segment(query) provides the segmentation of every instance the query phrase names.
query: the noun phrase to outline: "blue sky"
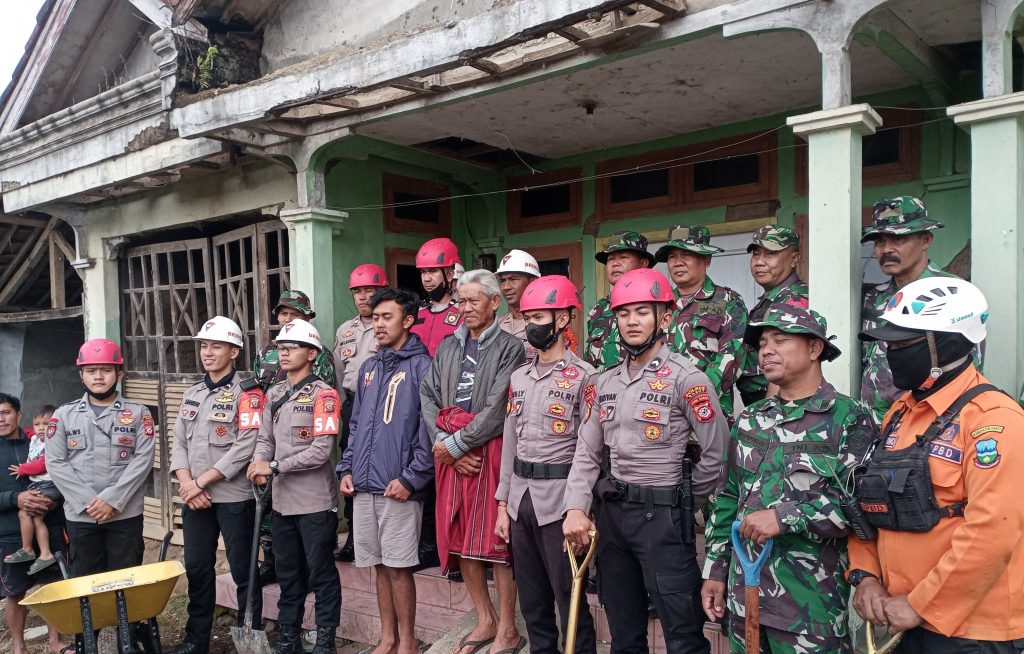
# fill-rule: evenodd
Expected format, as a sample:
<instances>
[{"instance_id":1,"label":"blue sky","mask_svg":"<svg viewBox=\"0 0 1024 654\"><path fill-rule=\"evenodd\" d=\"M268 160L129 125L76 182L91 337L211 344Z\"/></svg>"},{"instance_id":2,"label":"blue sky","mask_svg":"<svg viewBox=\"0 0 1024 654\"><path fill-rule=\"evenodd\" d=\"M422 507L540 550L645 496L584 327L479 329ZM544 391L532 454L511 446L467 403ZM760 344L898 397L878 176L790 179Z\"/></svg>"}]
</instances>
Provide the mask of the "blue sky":
<instances>
[{"instance_id":1,"label":"blue sky","mask_svg":"<svg viewBox=\"0 0 1024 654\"><path fill-rule=\"evenodd\" d=\"M19 0L15 2L4 2L3 13L3 18L0 22L0 92L8 86L13 72L24 53L24 48L34 28L36 16L43 3L43 0Z\"/></svg>"}]
</instances>

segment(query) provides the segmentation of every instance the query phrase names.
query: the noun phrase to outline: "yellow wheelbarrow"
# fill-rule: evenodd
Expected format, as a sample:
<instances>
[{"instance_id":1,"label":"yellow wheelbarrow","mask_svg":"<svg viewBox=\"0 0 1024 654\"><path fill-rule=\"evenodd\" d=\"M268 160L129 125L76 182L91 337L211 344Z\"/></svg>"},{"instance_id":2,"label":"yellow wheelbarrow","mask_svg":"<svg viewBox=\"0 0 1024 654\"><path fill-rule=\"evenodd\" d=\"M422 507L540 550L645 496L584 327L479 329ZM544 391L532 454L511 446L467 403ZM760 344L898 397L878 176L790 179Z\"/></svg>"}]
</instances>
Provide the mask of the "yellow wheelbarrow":
<instances>
[{"instance_id":1,"label":"yellow wheelbarrow","mask_svg":"<svg viewBox=\"0 0 1024 654\"><path fill-rule=\"evenodd\" d=\"M22 606L30 607L63 634L75 634L77 654L97 654L96 632L103 627L116 627L118 636L118 648L121 654L131 654L134 650L134 641L139 637L147 654L162 654L156 617L163 611L179 577L186 572L180 561L164 561L172 533L168 531L161 546L159 562L71 579L61 553L56 554L65 579L42 586L20 602ZM133 623L141 623L141 629L132 629Z\"/></svg>"}]
</instances>

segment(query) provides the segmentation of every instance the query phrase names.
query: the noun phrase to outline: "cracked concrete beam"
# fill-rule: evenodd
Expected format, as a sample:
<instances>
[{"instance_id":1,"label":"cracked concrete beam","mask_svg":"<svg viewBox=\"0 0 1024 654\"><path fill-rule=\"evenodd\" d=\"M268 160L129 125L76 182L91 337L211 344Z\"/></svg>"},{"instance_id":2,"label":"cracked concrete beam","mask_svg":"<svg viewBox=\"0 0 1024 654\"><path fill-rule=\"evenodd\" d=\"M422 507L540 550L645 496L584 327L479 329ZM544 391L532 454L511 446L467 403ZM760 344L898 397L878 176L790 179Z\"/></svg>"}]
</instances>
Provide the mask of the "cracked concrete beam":
<instances>
[{"instance_id":1,"label":"cracked concrete beam","mask_svg":"<svg viewBox=\"0 0 1024 654\"><path fill-rule=\"evenodd\" d=\"M981 0L982 24L982 53L983 97L996 97L1013 92L1012 38L1014 24L1024 4L1024 0Z\"/></svg>"},{"instance_id":2,"label":"cracked concrete beam","mask_svg":"<svg viewBox=\"0 0 1024 654\"><path fill-rule=\"evenodd\" d=\"M842 2L819 1L790 7L774 12L742 19L725 25L722 30L725 37L732 37L755 32L771 31L788 29L802 31L811 37L822 57L822 108L827 110L850 105L852 101L852 79L849 46L858 24L868 15L889 0L846 0Z\"/></svg>"},{"instance_id":3,"label":"cracked concrete beam","mask_svg":"<svg viewBox=\"0 0 1024 654\"><path fill-rule=\"evenodd\" d=\"M957 89L955 73L943 57L934 49L925 42L901 19L889 9L883 9L874 13L861 25L854 37L860 43L873 46L877 48L914 78L920 81L936 104L949 104L956 101Z\"/></svg>"}]
</instances>

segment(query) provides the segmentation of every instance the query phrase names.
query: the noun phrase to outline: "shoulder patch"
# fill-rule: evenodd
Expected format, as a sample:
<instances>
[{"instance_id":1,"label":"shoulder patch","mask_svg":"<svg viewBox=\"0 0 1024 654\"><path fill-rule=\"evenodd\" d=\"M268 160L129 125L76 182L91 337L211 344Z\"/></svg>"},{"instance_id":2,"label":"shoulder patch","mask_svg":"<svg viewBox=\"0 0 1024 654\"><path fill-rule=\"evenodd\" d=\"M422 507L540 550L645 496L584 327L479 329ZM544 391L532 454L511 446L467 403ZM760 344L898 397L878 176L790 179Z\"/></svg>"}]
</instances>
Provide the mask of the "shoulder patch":
<instances>
[{"instance_id":1,"label":"shoulder patch","mask_svg":"<svg viewBox=\"0 0 1024 654\"><path fill-rule=\"evenodd\" d=\"M334 436L338 434L340 417L339 410L339 397L337 391L333 389L323 389L316 396L314 407L314 436L325 436L330 435Z\"/></svg>"},{"instance_id":2,"label":"shoulder patch","mask_svg":"<svg viewBox=\"0 0 1024 654\"><path fill-rule=\"evenodd\" d=\"M1003 425L988 425L972 431L970 435L974 438L977 438L985 434L990 433L1001 433L1005 430Z\"/></svg>"},{"instance_id":3,"label":"shoulder patch","mask_svg":"<svg viewBox=\"0 0 1024 654\"><path fill-rule=\"evenodd\" d=\"M693 411L698 422L703 423L711 422L716 417L716 413L711 403L710 396L705 385L696 385L683 392L684 398Z\"/></svg>"}]
</instances>

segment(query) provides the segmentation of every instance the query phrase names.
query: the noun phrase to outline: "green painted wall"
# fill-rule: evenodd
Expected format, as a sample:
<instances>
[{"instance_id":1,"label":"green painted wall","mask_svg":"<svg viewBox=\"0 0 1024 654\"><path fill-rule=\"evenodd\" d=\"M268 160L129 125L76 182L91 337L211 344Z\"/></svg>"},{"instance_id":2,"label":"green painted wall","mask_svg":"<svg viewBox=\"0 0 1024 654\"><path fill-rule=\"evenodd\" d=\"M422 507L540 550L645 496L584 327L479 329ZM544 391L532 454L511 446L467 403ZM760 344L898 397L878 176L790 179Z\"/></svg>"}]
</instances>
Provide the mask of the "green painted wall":
<instances>
[{"instance_id":1,"label":"green painted wall","mask_svg":"<svg viewBox=\"0 0 1024 654\"><path fill-rule=\"evenodd\" d=\"M527 168L492 171L362 137L353 137L334 144L324 157L362 157L334 161L325 178L328 208L348 211L350 215L335 262L335 269L344 279L353 266L368 260L383 264L385 247L418 248L429 236L417 234L389 234L383 228L381 173L389 172L452 184L454 196L504 189L506 177L529 173ZM505 195L501 193L481 197L457 198L452 202L452 234L467 266L476 254L491 247L491 251L581 241L583 246L584 302L596 302L594 255L597 239L620 230L657 231L679 223L710 224L724 221L726 207L660 214L626 220L601 222L597 227L597 237L585 234L583 226L509 235L505 227ZM921 178L906 183L864 187L862 201L866 207L880 199L906 193L923 198L931 214L946 224L932 247L932 260L944 267L966 245L970 234L968 164L969 136L946 119L921 125ZM594 151L550 161L535 167L542 172L580 166L584 177L593 175L599 161L778 128L777 175L778 223L792 226L795 215L807 213L807 195L797 195L795 184L795 137L785 123L786 116L813 111L808 108L635 145ZM930 106L931 102L923 89L906 89L858 99L878 107ZM582 221L594 216L596 199L595 181L583 181ZM354 310L346 289L340 285L335 296L348 314ZM945 113L929 112L923 120L932 121Z\"/></svg>"}]
</instances>

